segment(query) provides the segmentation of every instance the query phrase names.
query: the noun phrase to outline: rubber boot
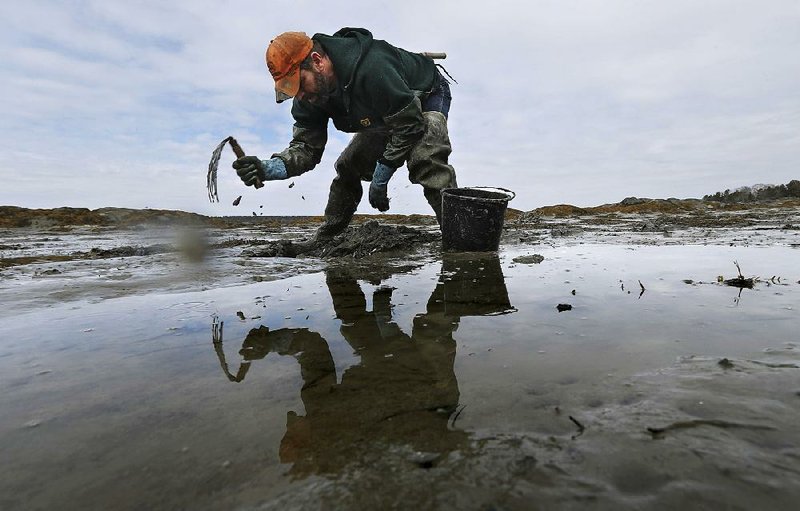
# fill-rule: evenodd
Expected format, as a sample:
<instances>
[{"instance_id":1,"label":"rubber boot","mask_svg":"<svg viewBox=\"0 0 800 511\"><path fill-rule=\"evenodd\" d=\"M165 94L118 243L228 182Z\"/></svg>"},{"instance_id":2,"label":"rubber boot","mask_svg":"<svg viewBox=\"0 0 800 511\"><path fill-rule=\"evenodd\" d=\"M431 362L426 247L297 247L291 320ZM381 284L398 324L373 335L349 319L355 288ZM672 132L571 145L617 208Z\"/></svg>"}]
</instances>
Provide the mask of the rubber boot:
<instances>
[{"instance_id":1,"label":"rubber boot","mask_svg":"<svg viewBox=\"0 0 800 511\"><path fill-rule=\"evenodd\" d=\"M363 194L361 181L370 181L377 161L385 149L389 135L385 132L366 132L355 134L334 165L337 175L331 183L328 201L325 211L325 221L317 230L314 239L322 240L331 238L344 231L348 226L359 204Z\"/></svg>"},{"instance_id":2,"label":"rubber boot","mask_svg":"<svg viewBox=\"0 0 800 511\"><path fill-rule=\"evenodd\" d=\"M424 196L433 210L438 223L441 227L441 190L457 187L456 177L454 168L448 162L448 158L452 150L450 143L447 126L447 119L441 112L431 111L422 113L425 124L425 131L422 138L414 147L407 162L410 182L422 185Z\"/></svg>"},{"instance_id":3,"label":"rubber boot","mask_svg":"<svg viewBox=\"0 0 800 511\"><path fill-rule=\"evenodd\" d=\"M425 187L423 190L424 195L429 204L433 210L438 224L441 229L442 223L442 197L441 190L430 188Z\"/></svg>"}]
</instances>

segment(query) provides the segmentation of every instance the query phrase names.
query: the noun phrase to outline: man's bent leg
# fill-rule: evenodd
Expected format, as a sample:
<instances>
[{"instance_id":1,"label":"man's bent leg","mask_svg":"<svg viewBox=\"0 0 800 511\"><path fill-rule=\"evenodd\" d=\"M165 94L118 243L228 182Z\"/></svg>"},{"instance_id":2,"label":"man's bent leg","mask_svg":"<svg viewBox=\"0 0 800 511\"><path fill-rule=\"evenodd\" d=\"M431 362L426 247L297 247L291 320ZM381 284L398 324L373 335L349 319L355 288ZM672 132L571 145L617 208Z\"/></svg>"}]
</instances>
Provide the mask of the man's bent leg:
<instances>
[{"instance_id":1,"label":"man's bent leg","mask_svg":"<svg viewBox=\"0 0 800 511\"><path fill-rule=\"evenodd\" d=\"M337 174L331 184L328 201L325 211L325 222L318 228L315 238L327 238L337 235L347 228L357 208L363 193L361 180L370 180L378 159L385 149L389 134L382 132L366 132L356 134L334 164Z\"/></svg>"},{"instance_id":2,"label":"man's bent leg","mask_svg":"<svg viewBox=\"0 0 800 511\"><path fill-rule=\"evenodd\" d=\"M435 111L425 111L423 115L425 126L425 131L423 137L414 147L407 162L407 166L409 170L409 178L412 183L421 184L424 188L424 195L436 215L437 221L441 226L441 189L457 187L456 177L454 168L448 162L448 157L452 151L447 128L447 120L443 113Z\"/></svg>"}]
</instances>

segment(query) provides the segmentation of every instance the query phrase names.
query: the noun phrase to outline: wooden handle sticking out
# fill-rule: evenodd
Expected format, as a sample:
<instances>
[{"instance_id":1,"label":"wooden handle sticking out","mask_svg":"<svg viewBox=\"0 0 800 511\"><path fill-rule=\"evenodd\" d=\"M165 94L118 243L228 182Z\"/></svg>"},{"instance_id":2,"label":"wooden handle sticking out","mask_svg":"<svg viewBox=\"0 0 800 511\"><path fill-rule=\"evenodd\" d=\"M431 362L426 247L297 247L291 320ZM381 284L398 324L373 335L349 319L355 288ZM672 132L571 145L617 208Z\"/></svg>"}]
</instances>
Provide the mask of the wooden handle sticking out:
<instances>
[{"instance_id":1,"label":"wooden handle sticking out","mask_svg":"<svg viewBox=\"0 0 800 511\"><path fill-rule=\"evenodd\" d=\"M237 158L237 159L246 156L244 151L235 138L229 136L229 143ZM260 179L256 178L256 181L254 185L257 189L264 186Z\"/></svg>"}]
</instances>

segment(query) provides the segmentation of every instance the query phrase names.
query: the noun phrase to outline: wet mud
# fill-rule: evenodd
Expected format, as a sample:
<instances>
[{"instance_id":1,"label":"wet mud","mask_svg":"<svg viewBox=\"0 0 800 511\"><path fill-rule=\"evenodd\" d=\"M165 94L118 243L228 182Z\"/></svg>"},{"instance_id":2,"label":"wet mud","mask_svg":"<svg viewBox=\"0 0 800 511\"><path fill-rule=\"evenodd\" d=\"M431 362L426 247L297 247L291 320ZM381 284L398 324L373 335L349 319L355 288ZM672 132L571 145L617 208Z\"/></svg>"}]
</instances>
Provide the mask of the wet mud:
<instances>
[{"instance_id":1,"label":"wet mud","mask_svg":"<svg viewBox=\"0 0 800 511\"><path fill-rule=\"evenodd\" d=\"M268 255L276 247L305 243L319 221L241 224L188 231L162 227L64 226L2 229L1 258L31 258L0 269L0 296L5 334L0 344L0 411L0 507L4 509L50 509L66 501L76 508L155 509L534 509L794 509L800 494L800 349L795 328L800 299L797 247L800 209L792 207L695 212L667 202L669 221L648 202L627 201L614 212L570 208L509 213L498 253L443 254L433 221L360 221L324 252ZM738 278L752 281L752 287L725 284ZM265 256L242 255L264 249Z\"/></svg>"}]
</instances>

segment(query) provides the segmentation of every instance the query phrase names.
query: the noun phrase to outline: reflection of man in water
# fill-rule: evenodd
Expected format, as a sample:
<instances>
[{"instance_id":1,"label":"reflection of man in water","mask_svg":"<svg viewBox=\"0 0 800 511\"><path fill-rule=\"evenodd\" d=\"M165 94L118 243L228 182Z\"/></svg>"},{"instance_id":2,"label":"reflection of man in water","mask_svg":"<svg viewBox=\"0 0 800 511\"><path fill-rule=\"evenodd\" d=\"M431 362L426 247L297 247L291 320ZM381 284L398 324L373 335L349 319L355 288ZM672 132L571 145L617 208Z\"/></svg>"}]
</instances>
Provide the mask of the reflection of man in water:
<instances>
[{"instance_id":1,"label":"reflection of man in water","mask_svg":"<svg viewBox=\"0 0 800 511\"><path fill-rule=\"evenodd\" d=\"M450 419L459 403L459 391L454 369L456 346L452 336L462 315L487 313L490 307L494 312L510 309L496 254L493 259L481 260L478 275L463 271L469 262L458 262L447 272L448 260L443 267L442 276L427 304L426 312L414 318L412 336L407 335L391 319L391 288L378 288L373 295L373 311L366 311L366 299L355 277L345 270L327 270L326 279L337 318L342 321L341 333L361 359L360 364L347 369L337 385L334 363L326 342L318 333L303 329L284 329L273 331L264 326L250 331L240 352L246 360L236 377L230 374L223 362L223 367L233 382L243 379L252 360L263 358L270 352L293 356L299 361L303 382L301 397L307 413L304 417L290 411L287 416L287 430L280 447L280 461L294 463L291 472L297 475L334 472L363 452L365 447L406 444L416 451L443 454L459 448L467 438L467 433L449 428ZM486 276L500 281L487 286ZM499 291L499 295L487 294L487 289ZM448 291L452 292L454 300L448 301Z\"/></svg>"}]
</instances>

